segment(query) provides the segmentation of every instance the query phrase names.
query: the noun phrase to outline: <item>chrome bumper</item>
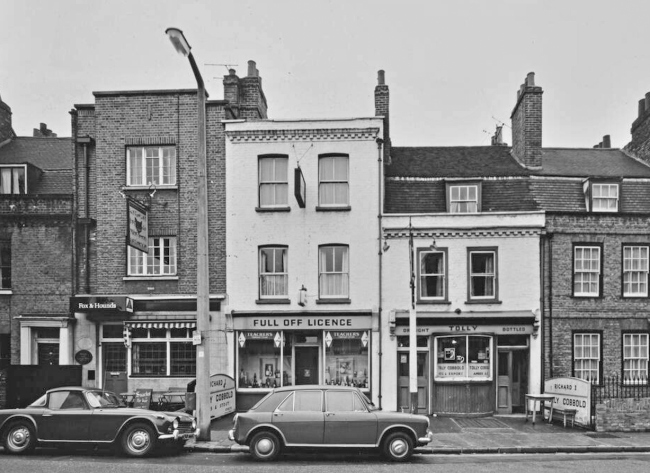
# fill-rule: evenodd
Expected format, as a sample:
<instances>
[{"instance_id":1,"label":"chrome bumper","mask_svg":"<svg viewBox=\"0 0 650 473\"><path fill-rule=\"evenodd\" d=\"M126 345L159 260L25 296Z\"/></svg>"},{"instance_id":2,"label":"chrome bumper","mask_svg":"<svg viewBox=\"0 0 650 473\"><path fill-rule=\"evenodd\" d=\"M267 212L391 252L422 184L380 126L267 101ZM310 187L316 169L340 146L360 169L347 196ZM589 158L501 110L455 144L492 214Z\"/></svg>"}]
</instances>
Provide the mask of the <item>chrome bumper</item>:
<instances>
[{"instance_id":1,"label":"chrome bumper","mask_svg":"<svg viewBox=\"0 0 650 473\"><path fill-rule=\"evenodd\" d=\"M158 436L158 440L171 440L169 439L178 440L189 440L195 438L199 436L200 431L198 428L193 432L180 433L178 430L174 430L171 434L162 434Z\"/></svg>"},{"instance_id":2,"label":"chrome bumper","mask_svg":"<svg viewBox=\"0 0 650 473\"><path fill-rule=\"evenodd\" d=\"M425 445L429 443L433 440L433 433L429 430L427 430L426 435L425 437L418 438L417 442L418 442L419 445Z\"/></svg>"},{"instance_id":3,"label":"chrome bumper","mask_svg":"<svg viewBox=\"0 0 650 473\"><path fill-rule=\"evenodd\" d=\"M234 430L235 429L232 429L228 431L228 439L232 441L235 441Z\"/></svg>"}]
</instances>

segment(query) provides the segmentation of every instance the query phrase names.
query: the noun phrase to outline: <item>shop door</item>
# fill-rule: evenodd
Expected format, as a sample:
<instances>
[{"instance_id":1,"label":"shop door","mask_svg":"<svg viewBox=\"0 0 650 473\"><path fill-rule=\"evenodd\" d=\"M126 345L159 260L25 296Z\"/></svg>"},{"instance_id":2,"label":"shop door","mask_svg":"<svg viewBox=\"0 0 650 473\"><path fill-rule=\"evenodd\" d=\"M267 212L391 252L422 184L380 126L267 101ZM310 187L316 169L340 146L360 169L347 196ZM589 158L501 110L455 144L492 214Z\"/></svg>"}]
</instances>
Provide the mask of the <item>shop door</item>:
<instances>
[{"instance_id":1,"label":"shop door","mask_svg":"<svg viewBox=\"0 0 650 473\"><path fill-rule=\"evenodd\" d=\"M40 365L59 365L59 342L53 343L42 342L38 341L37 355L38 359L37 364Z\"/></svg>"},{"instance_id":2,"label":"shop door","mask_svg":"<svg viewBox=\"0 0 650 473\"><path fill-rule=\"evenodd\" d=\"M407 352L398 352L398 384L399 388L398 399L398 409L405 411L410 412L411 408L409 378L409 372L410 354ZM417 382L418 400L417 413L428 414L428 374L429 370L428 365L428 352L417 352Z\"/></svg>"},{"instance_id":3,"label":"shop door","mask_svg":"<svg viewBox=\"0 0 650 473\"><path fill-rule=\"evenodd\" d=\"M318 370L319 366L319 347L305 347L295 346L295 373L296 385L319 384L319 374Z\"/></svg>"},{"instance_id":4,"label":"shop door","mask_svg":"<svg viewBox=\"0 0 650 473\"><path fill-rule=\"evenodd\" d=\"M126 364L126 348L123 342L102 342L103 371L103 383L102 387L106 390L119 394L128 391Z\"/></svg>"},{"instance_id":5,"label":"shop door","mask_svg":"<svg viewBox=\"0 0 650 473\"><path fill-rule=\"evenodd\" d=\"M523 350L499 350L498 357L497 412L500 414L510 414L514 412L523 412L524 404L525 392L527 381L527 351Z\"/></svg>"}]
</instances>

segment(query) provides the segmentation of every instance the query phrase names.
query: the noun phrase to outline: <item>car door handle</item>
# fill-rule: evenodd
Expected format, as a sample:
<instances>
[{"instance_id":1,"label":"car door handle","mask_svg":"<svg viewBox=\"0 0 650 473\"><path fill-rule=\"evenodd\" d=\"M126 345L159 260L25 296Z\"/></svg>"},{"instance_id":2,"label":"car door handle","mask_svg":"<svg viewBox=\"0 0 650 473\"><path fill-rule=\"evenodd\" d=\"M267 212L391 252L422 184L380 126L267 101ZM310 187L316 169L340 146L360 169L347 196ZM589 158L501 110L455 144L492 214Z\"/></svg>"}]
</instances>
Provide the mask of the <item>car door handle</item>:
<instances>
[{"instance_id":1,"label":"car door handle","mask_svg":"<svg viewBox=\"0 0 650 473\"><path fill-rule=\"evenodd\" d=\"M326 417L333 416L336 414L332 412L326 412L325 415Z\"/></svg>"},{"instance_id":2,"label":"car door handle","mask_svg":"<svg viewBox=\"0 0 650 473\"><path fill-rule=\"evenodd\" d=\"M54 415L51 413L45 413L41 415L43 416L41 417L50 417Z\"/></svg>"}]
</instances>

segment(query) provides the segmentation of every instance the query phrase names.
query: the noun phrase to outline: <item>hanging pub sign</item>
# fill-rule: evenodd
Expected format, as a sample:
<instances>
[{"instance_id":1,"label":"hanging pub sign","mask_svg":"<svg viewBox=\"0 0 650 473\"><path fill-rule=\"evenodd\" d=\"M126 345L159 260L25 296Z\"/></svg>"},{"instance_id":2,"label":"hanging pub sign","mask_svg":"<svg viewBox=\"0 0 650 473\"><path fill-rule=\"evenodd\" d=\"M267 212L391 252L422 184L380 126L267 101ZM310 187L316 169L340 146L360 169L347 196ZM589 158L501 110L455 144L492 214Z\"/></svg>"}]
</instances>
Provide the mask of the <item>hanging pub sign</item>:
<instances>
[{"instance_id":1,"label":"hanging pub sign","mask_svg":"<svg viewBox=\"0 0 650 473\"><path fill-rule=\"evenodd\" d=\"M143 252L148 254L148 217L146 208L132 199L127 199L128 211L128 234L127 241L130 246Z\"/></svg>"},{"instance_id":2,"label":"hanging pub sign","mask_svg":"<svg viewBox=\"0 0 650 473\"><path fill-rule=\"evenodd\" d=\"M296 167L294 171L294 193L297 201L300 208L305 208L306 204L306 182L304 176L300 167Z\"/></svg>"}]
</instances>

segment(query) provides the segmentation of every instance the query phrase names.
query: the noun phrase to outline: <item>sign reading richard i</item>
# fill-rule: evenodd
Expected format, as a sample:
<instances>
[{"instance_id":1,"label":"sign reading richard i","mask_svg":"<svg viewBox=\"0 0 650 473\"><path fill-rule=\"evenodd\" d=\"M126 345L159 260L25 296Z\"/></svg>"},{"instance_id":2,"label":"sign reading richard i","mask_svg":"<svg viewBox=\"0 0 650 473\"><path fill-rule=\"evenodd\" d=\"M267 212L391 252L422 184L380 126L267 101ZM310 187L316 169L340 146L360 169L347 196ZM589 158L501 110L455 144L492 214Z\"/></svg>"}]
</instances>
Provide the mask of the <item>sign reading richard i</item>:
<instances>
[{"instance_id":1,"label":"sign reading richard i","mask_svg":"<svg viewBox=\"0 0 650 473\"><path fill-rule=\"evenodd\" d=\"M555 394L553 402L553 409L576 409L575 422L583 426L587 426L591 425L591 384L583 379L572 377L564 378L552 378L545 381L545 394Z\"/></svg>"},{"instance_id":2,"label":"sign reading richard i","mask_svg":"<svg viewBox=\"0 0 650 473\"><path fill-rule=\"evenodd\" d=\"M146 209L141 206L132 200L128 199L128 244L134 248L143 251L144 253L148 253L148 217Z\"/></svg>"},{"instance_id":3,"label":"sign reading richard i","mask_svg":"<svg viewBox=\"0 0 650 473\"><path fill-rule=\"evenodd\" d=\"M219 418L235 411L235 385L234 380L232 377L222 374L217 374L210 376L210 418L213 419Z\"/></svg>"}]
</instances>

